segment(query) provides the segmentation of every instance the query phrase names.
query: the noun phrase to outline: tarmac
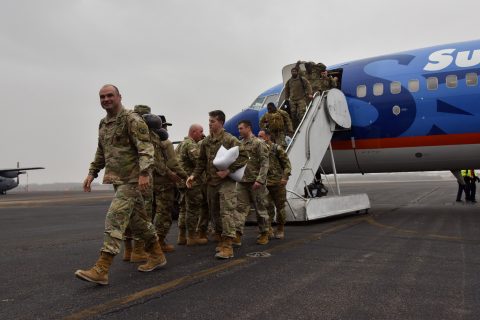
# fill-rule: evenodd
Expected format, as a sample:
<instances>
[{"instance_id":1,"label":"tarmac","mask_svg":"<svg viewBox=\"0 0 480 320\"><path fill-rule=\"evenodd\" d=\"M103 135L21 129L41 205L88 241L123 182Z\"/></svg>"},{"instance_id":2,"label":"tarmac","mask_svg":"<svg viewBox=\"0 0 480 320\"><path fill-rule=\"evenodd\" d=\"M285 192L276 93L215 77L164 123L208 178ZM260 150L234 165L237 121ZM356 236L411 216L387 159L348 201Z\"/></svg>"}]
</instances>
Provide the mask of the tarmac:
<instances>
[{"instance_id":1,"label":"tarmac","mask_svg":"<svg viewBox=\"0 0 480 320\"><path fill-rule=\"evenodd\" d=\"M343 193L367 192L373 205L368 214L353 214L302 224L287 225L285 240L273 240L266 246L255 245L256 226L247 226L243 246L235 251L235 258L226 261L214 260L214 243L195 247L176 246L176 252L167 254L168 264L162 269L146 274L136 271L137 264L123 262L118 256L111 268L109 286L100 286L81 281L74 277L75 269L90 268L97 259L102 242L105 215L113 192L49 192L0 196L0 319L293 319L479 319L480 312L480 204L454 202L458 186L455 181L377 182L369 183L350 183L343 187ZM175 221L167 240L175 244L177 230Z\"/></svg>"}]
</instances>

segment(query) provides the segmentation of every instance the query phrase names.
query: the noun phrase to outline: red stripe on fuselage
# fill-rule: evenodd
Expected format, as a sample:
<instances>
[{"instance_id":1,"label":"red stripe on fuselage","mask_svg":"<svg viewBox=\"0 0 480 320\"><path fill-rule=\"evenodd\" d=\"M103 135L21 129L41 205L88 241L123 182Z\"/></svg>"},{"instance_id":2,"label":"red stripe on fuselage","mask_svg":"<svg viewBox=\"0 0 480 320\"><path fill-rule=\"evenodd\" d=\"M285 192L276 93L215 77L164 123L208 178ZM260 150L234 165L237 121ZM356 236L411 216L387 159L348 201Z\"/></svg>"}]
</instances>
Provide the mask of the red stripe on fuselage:
<instances>
[{"instance_id":1,"label":"red stripe on fuselage","mask_svg":"<svg viewBox=\"0 0 480 320\"><path fill-rule=\"evenodd\" d=\"M404 137L392 138L370 139L365 139L355 140L355 149L372 149L395 148L413 147L432 146L454 145L471 144L480 144L480 133L470 133L468 134L451 134L427 136ZM345 141L332 141L333 150L344 150L353 149L351 140L347 140Z\"/></svg>"}]
</instances>

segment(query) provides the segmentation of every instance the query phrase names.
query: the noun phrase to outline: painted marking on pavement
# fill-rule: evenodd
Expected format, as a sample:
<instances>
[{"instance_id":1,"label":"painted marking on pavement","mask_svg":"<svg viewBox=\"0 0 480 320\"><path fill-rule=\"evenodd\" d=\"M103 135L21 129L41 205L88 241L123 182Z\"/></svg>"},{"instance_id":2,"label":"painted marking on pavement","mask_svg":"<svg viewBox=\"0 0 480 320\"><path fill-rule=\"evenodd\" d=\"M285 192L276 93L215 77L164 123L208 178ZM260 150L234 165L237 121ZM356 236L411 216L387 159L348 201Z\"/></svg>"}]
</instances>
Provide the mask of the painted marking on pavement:
<instances>
[{"instance_id":1,"label":"painted marking on pavement","mask_svg":"<svg viewBox=\"0 0 480 320\"><path fill-rule=\"evenodd\" d=\"M242 258L227 262L227 263L200 271L196 273L184 276L154 287L139 291L130 295L109 301L103 304L97 305L93 307L85 309L79 312L66 317L64 319L74 320L83 319L97 315L109 310L123 306L143 298L156 294L162 293L184 284L188 283L225 270L245 263L249 260L246 258Z\"/></svg>"},{"instance_id":2,"label":"painted marking on pavement","mask_svg":"<svg viewBox=\"0 0 480 320\"><path fill-rule=\"evenodd\" d=\"M453 241L473 241L460 237L459 237L443 235L427 233L423 233L419 231L407 229L399 228L398 227L384 224L377 221L372 217L369 217L365 219L370 225L381 228L393 230L398 232L403 233L414 235L418 235L433 239Z\"/></svg>"},{"instance_id":3,"label":"painted marking on pavement","mask_svg":"<svg viewBox=\"0 0 480 320\"><path fill-rule=\"evenodd\" d=\"M46 205L57 203L64 203L76 201L83 202L81 201L86 201L103 199L107 200L108 199L113 199L113 194L107 195L100 195L84 197L65 197L45 199L27 200L13 200L0 202L0 208L21 207L30 207Z\"/></svg>"},{"instance_id":4,"label":"painted marking on pavement","mask_svg":"<svg viewBox=\"0 0 480 320\"><path fill-rule=\"evenodd\" d=\"M172 280L163 284L142 290L127 296L112 300L83 310L63 318L69 320L78 320L90 317L97 316L110 310L117 309L120 307L125 306L143 298L156 294L160 294L175 288L232 268L249 262L258 261L258 259L245 257L229 261L221 265L210 268ZM343 230L367 220L364 216L334 226L330 228L305 238L289 241L263 251L271 254L272 252L290 249L309 242L319 240L333 233Z\"/></svg>"}]
</instances>

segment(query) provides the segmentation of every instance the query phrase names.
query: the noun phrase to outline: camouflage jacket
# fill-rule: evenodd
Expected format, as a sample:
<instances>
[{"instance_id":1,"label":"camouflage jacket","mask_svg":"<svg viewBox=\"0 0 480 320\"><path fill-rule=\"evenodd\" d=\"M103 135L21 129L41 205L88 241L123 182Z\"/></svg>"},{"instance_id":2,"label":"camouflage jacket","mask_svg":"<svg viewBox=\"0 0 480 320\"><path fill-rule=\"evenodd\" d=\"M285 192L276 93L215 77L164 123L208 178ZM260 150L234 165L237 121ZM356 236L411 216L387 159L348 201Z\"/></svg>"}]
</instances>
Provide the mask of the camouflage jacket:
<instances>
[{"instance_id":1,"label":"camouflage jacket","mask_svg":"<svg viewBox=\"0 0 480 320\"><path fill-rule=\"evenodd\" d=\"M269 141L269 166L267 182L267 186L278 185L282 179L286 179L290 176L291 170L291 164L287 155L286 151L280 146Z\"/></svg>"},{"instance_id":2,"label":"camouflage jacket","mask_svg":"<svg viewBox=\"0 0 480 320\"><path fill-rule=\"evenodd\" d=\"M267 181L267 175L269 167L269 163L268 146L261 140L253 135L249 138L241 140L242 148L248 153L248 159L247 164L244 175L241 182L258 182L265 185Z\"/></svg>"},{"instance_id":3,"label":"camouflage jacket","mask_svg":"<svg viewBox=\"0 0 480 320\"><path fill-rule=\"evenodd\" d=\"M205 171L206 178L206 182L211 185L218 185L225 179L231 179L227 176L226 178L222 179L216 174L217 170L213 163L213 161L218 151L222 145L227 149L240 145L239 141L229 133L222 129L221 133L215 136L209 135L203 140L200 146L200 154L195 169L192 174L197 180ZM245 151L241 147L240 149L239 156L235 162L231 164L229 168L230 172L233 172L245 165L248 159Z\"/></svg>"},{"instance_id":4,"label":"camouflage jacket","mask_svg":"<svg viewBox=\"0 0 480 320\"><path fill-rule=\"evenodd\" d=\"M323 77L323 76L319 79L318 84L319 82L318 87L319 87L318 91L322 92L329 89L334 88L337 86L336 82L333 77L329 76Z\"/></svg>"},{"instance_id":5,"label":"camouflage jacket","mask_svg":"<svg viewBox=\"0 0 480 320\"><path fill-rule=\"evenodd\" d=\"M196 167L196 163L199 157L200 153L200 148L199 144L189 137L185 137L183 141L177 147L176 151L180 164L184 170L188 174L186 175L191 175ZM194 180L193 185L197 185L202 184L204 179L198 179Z\"/></svg>"},{"instance_id":6,"label":"camouflage jacket","mask_svg":"<svg viewBox=\"0 0 480 320\"><path fill-rule=\"evenodd\" d=\"M122 107L119 113L116 117L106 117L101 120L99 126L99 132L98 145L94 160L90 165L89 171L89 175L97 177L100 170L105 168L105 172L103 183L119 185L129 183L138 183L139 174L149 175L153 167L153 162L154 150L149 137L147 125L139 115Z\"/></svg>"},{"instance_id":7,"label":"camouflage jacket","mask_svg":"<svg viewBox=\"0 0 480 320\"><path fill-rule=\"evenodd\" d=\"M177 175L181 178L185 180L188 176L187 175L180 165L175 153L172 142L169 140L161 141L157 134L153 132L150 132L151 139L155 150L155 154L154 161L155 159L153 179L154 181L154 186L162 185L167 184L174 184L174 182L169 178L169 174L175 173Z\"/></svg>"},{"instance_id":8,"label":"camouflage jacket","mask_svg":"<svg viewBox=\"0 0 480 320\"><path fill-rule=\"evenodd\" d=\"M312 88L312 92L314 93L318 91L321 91L321 80L322 76L320 71L315 68L316 69L313 69L311 73L305 73L305 77L310 83Z\"/></svg>"},{"instance_id":9,"label":"camouflage jacket","mask_svg":"<svg viewBox=\"0 0 480 320\"><path fill-rule=\"evenodd\" d=\"M293 128L291 120L289 115L286 111L282 110L277 110L273 112L266 112L260 120L259 125L261 129L268 129L272 132L285 131L283 132L291 133L293 132ZM280 125L275 124L279 121Z\"/></svg>"},{"instance_id":10,"label":"camouflage jacket","mask_svg":"<svg viewBox=\"0 0 480 320\"><path fill-rule=\"evenodd\" d=\"M290 78L287 82L285 86L285 95L286 99L289 99L293 101L303 100L307 98L307 95L312 95L312 88L310 83L305 77L299 76L296 78Z\"/></svg>"}]
</instances>

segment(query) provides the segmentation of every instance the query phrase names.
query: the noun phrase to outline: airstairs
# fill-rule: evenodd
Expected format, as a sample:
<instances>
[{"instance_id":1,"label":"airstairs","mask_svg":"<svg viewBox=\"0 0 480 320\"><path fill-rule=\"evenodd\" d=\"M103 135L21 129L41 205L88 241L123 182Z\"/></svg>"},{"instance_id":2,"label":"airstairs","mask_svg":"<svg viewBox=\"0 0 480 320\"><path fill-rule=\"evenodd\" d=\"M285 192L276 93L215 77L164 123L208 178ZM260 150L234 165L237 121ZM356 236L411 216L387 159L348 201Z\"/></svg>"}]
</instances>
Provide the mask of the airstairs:
<instances>
[{"instance_id":1,"label":"airstairs","mask_svg":"<svg viewBox=\"0 0 480 320\"><path fill-rule=\"evenodd\" d=\"M287 221L306 221L353 212L367 211L370 207L370 202L367 194L354 194L342 195L337 177L331 143L332 136L336 130L343 130L351 128L351 120L345 96L339 89L332 89L320 95L316 94L313 98L287 149L288 154L292 167L291 175L286 186L287 192L287 201L286 205ZM335 195L319 197L309 192L307 186L315 181L317 172L320 168L322 160L326 156L330 156L334 173L335 187L328 190Z\"/></svg>"}]
</instances>

